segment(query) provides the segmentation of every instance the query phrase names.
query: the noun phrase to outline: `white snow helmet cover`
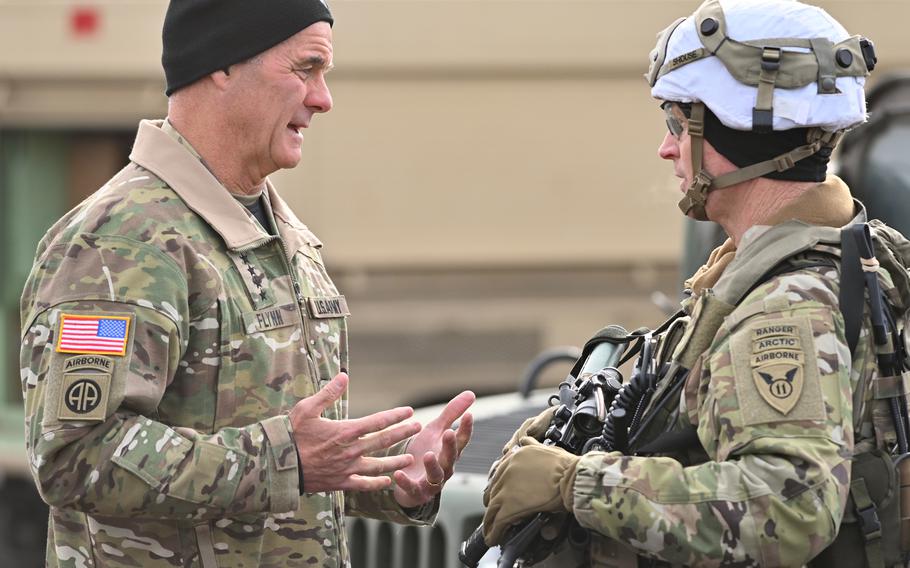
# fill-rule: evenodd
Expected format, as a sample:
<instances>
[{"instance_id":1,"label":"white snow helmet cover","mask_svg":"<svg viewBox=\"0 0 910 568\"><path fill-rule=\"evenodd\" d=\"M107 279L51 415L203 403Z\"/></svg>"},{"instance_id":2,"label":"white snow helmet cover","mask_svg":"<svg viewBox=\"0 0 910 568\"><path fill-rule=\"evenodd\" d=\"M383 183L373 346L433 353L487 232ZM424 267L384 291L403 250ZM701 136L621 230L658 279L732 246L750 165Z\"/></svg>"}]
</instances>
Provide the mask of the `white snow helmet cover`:
<instances>
[{"instance_id":1,"label":"white snow helmet cover","mask_svg":"<svg viewBox=\"0 0 910 568\"><path fill-rule=\"evenodd\" d=\"M773 84L772 129L776 131L802 127L818 127L827 131L843 130L866 120L864 88L865 78L874 64L874 52L869 41L850 34L823 9L792 0L707 0L695 14L675 23L665 30L651 56L651 69L648 74L653 98L678 102L703 102L727 127L739 130L753 130L753 112L759 105L758 73L763 69L762 56L779 49L780 71L775 70L777 82ZM737 69L739 79L730 70L732 56L723 57L722 46L728 53L736 50L734 65L747 60L754 66L748 71ZM719 14L714 23L705 23L705 13ZM740 81L750 74L751 84ZM798 80L797 75L809 78L809 82ZM712 50L709 43L713 40L719 41ZM823 83L820 77L831 76ZM811 65L811 76L806 70Z\"/></svg>"}]
</instances>

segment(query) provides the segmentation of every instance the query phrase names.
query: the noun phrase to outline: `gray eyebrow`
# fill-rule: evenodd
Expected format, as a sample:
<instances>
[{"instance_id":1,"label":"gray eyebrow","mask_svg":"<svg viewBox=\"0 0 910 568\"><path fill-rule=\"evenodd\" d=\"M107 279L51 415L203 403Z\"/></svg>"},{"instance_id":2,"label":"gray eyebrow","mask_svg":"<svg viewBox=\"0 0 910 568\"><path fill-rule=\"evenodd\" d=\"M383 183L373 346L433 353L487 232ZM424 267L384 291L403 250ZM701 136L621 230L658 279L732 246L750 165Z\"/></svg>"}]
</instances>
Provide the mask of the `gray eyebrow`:
<instances>
[{"instance_id":1,"label":"gray eyebrow","mask_svg":"<svg viewBox=\"0 0 910 568\"><path fill-rule=\"evenodd\" d=\"M296 65L302 65L306 64L311 65L326 67L331 67L331 64L327 65L326 61L323 57L318 55L314 55L305 59L298 59Z\"/></svg>"}]
</instances>

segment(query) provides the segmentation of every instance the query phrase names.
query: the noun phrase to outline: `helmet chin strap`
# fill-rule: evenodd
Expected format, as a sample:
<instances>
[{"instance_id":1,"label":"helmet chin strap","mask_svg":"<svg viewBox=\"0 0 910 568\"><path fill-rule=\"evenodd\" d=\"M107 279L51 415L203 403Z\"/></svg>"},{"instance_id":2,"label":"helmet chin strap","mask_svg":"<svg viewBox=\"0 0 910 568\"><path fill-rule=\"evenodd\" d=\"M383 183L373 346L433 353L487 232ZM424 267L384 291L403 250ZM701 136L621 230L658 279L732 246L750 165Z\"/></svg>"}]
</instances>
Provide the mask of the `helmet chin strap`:
<instances>
[{"instance_id":1,"label":"helmet chin strap","mask_svg":"<svg viewBox=\"0 0 910 568\"><path fill-rule=\"evenodd\" d=\"M760 177L775 171L780 172L793 168L797 162L821 151L832 151L843 135L845 130L830 132L817 128L812 128L808 131L806 144L774 158L738 169L715 178L703 168L704 144L704 103L698 102L692 104L690 117L687 124L687 130L691 139L692 170L696 175L678 205L685 215L689 215L698 220L709 220L705 207L708 193L713 190L727 187Z\"/></svg>"},{"instance_id":2,"label":"helmet chin strap","mask_svg":"<svg viewBox=\"0 0 910 568\"><path fill-rule=\"evenodd\" d=\"M695 219L705 221L709 219L705 208L708 192L713 188L714 177L703 169L704 131L704 103L698 102L692 104L690 117L687 122L687 129L691 142L691 147L692 170L695 174L684 196L678 204L684 215L689 215L690 211Z\"/></svg>"}]
</instances>

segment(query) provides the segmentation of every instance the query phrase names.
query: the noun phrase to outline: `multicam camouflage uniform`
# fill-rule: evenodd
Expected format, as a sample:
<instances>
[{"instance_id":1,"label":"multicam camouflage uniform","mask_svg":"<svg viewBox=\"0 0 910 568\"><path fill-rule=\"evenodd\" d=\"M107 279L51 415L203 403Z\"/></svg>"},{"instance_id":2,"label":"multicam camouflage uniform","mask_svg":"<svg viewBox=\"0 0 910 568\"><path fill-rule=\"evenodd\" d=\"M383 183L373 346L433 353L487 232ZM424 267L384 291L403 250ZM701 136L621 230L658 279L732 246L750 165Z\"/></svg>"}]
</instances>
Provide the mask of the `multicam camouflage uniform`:
<instances>
[{"instance_id":1,"label":"multicam camouflage uniform","mask_svg":"<svg viewBox=\"0 0 910 568\"><path fill-rule=\"evenodd\" d=\"M22 332L21 366L30 464L41 495L51 505L47 565L72 567L133 566L271 567L320 566L327 568L348 565L343 522L343 513L422 523L403 512L389 492L343 496L342 492L299 495L296 454L286 413L298 400L311 395L347 364L346 304L327 274L320 253L321 243L295 216L270 185L266 189L278 236L269 235L220 185L189 146L168 123L144 121L140 126L130 164L94 195L59 221L42 240L21 302ZM77 322L127 321L126 333L107 340L122 347L122 354L72 344L60 331L64 319ZM324 413L331 419L347 417L346 397Z\"/></svg>"},{"instance_id":2,"label":"multicam camouflage uniform","mask_svg":"<svg viewBox=\"0 0 910 568\"><path fill-rule=\"evenodd\" d=\"M865 323L852 362L838 305L839 277L836 266L807 267L772 277L750 292L732 310L717 317L715 290L731 283L735 266L755 262L763 247L781 231L795 229L790 225L753 228L741 241L736 258L714 286L684 303L691 318L675 354L681 354L700 328L718 329L708 335L709 346L696 361L679 397L671 402L670 431L696 425L698 438L706 453L700 458L623 456L616 453L590 453L579 462L573 511L579 523L592 530L591 566L635 566L635 551L674 565L709 566L801 566L829 544L838 532L848 494L854 442L854 426L858 426L857 452L875 447L869 393L859 393L857 425L854 421L853 394L862 377L869 378L877 372L869 325ZM885 271L879 273L885 289L893 288ZM825 183L843 184L835 177ZM864 211L854 222L864 221Z\"/></svg>"}]
</instances>

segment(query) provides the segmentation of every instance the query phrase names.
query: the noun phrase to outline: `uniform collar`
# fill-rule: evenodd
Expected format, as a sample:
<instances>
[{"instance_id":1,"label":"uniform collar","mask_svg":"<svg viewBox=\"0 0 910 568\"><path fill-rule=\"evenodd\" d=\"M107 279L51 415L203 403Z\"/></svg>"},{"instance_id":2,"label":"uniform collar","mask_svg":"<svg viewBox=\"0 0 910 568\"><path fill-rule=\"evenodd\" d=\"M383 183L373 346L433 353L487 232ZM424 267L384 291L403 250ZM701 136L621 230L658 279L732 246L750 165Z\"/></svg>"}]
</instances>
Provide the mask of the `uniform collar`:
<instances>
[{"instance_id":1,"label":"uniform collar","mask_svg":"<svg viewBox=\"0 0 910 568\"><path fill-rule=\"evenodd\" d=\"M706 289L714 287L723 276L727 268L742 251L746 251L764 235L776 227L786 224L794 224L807 228L811 226L832 227L836 228L866 221L865 207L851 196L848 186L837 176L829 175L825 181L809 189L801 197L782 209L768 221L767 225L757 225L750 228L744 233L737 249L729 238L711 253L706 264L685 282L685 287L697 295Z\"/></svg>"},{"instance_id":2,"label":"uniform collar","mask_svg":"<svg viewBox=\"0 0 910 568\"><path fill-rule=\"evenodd\" d=\"M229 250L252 248L273 238L255 223L244 208L211 173L192 146L169 124L161 120L142 120L140 124L130 160L153 173L171 187L191 210L195 212L220 234ZM273 207L280 201L270 184L268 184Z\"/></svg>"},{"instance_id":3,"label":"uniform collar","mask_svg":"<svg viewBox=\"0 0 910 568\"><path fill-rule=\"evenodd\" d=\"M841 227L851 223L856 214L856 205L849 189L845 182L835 175L828 175L824 181L810 188L798 197L786 205L766 221L766 225L776 225L794 219L799 220L811 225Z\"/></svg>"},{"instance_id":4,"label":"uniform collar","mask_svg":"<svg viewBox=\"0 0 910 568\"><path fill-rule=\"evenodd\" d=\"M322 243L294 213L288 205L277 192L271 182L267 180L266 187L267 201L276 220L276 224L281 237L285 242L291 255L297 251L304 250L309 246L317 249L322 247Z\"/></svg>"}]
</instances>

